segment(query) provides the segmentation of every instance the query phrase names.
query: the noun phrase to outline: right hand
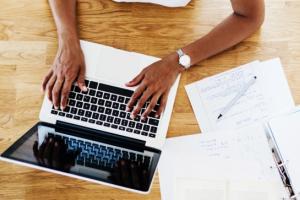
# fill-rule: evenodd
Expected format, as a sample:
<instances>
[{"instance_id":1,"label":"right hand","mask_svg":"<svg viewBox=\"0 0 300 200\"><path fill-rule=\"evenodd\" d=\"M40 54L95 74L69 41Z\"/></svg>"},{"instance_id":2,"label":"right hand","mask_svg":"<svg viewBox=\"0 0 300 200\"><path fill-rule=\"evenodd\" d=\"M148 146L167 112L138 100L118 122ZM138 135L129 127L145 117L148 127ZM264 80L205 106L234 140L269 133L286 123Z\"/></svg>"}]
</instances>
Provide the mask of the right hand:
<instances>
[{"instance_id":1,"label":"right hand","mask_svg":"<svg viewBox=\"0 0 300 200\"><path fill-rule=\"evenodd\" d=\"M59 42L59 46L56 57L53 64L51 68L45 77L42 84L42 88L43 92L47 92L47 97L53 104L56 110L60 108L63 110L66 107L70 90L73 82L77 81L79 88L83 91L87 91L85 84L85 65L84 58L79 42L80 41L76 39L64 38L66 39L61 38Z\"/></svg>"}]
</instances>

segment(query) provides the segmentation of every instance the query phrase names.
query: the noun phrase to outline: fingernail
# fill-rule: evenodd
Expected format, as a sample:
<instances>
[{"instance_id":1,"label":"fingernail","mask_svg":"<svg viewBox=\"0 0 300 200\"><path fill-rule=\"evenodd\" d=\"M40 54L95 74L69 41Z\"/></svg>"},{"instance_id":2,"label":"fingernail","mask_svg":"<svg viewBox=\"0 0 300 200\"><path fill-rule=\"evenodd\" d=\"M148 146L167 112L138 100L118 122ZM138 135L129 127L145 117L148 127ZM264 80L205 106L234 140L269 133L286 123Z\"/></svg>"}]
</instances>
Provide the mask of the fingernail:
<instances>
[{"instance_id":1,"label":"fingernail","mask_svg":"<svg viewBox=\"0 0 300 200\"><path fill-rule=\"evenodd\" d=\"M135 117L134 114L131 114L130 117L132 119L136 118Z\"/></svg>"},{"instance_id":2,"label":"fingernail","mask_svg":"<svg viewBox=\"0 0 300 200\"><path fill-rule=\"evenodd\" d=\"M87 91L87 87L85 86L83 86L83 91L87 92L85 91Z\"/></svg>"},{"instance_id":3,"label":"fingernail","mask_svg":"<svg viewBox=\"0 0 300 200\"><path fill-rule=\"evenodd\" d=\"M141 118L142 121L145 121L146 118L143 116Z\"/></svg>"},{"instance_id":4,"label":"fingernail","mask_svg":"<svg viewBox=\"0 0 300 200\"><path fill-rule=\"evenodd\" d=\"M158 118L160 116L157 114L156 113L155 118Z\"/></svg>"}]
</instances>

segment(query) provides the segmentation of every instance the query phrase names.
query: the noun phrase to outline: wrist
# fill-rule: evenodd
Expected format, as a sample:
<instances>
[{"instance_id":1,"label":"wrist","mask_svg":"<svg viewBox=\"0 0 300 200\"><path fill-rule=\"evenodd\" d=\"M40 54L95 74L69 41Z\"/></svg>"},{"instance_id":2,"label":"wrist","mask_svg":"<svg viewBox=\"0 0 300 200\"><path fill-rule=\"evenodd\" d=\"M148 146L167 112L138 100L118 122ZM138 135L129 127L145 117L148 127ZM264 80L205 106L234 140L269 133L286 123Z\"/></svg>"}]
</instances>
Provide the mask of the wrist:
<instances>
[{"instance_id":1,"label":"wrist","mask_svg":"<svg viewBox=\"0 0 300 200\"><path fill-rule=\"evenodd\" d=\"M166 57L167 62L168 62L170 67L174 68L174 70L178 72L178 74L182 73L185 69L184 67L179 64L179 57L177 53L175 52L171 54Z\"/></svg>"},{"instance_id":2,"label":"wrist","mask_svg":"<svg viewBox=\"0 0 300 200\"><path fill-rule=\"evenodd\" d=\"M71 48L80 48L80 42L78 37L77 34L69 33L66 32L58 34L58 42L60 47L71 46L73 47Z\"/></svg>"}]
</instances>

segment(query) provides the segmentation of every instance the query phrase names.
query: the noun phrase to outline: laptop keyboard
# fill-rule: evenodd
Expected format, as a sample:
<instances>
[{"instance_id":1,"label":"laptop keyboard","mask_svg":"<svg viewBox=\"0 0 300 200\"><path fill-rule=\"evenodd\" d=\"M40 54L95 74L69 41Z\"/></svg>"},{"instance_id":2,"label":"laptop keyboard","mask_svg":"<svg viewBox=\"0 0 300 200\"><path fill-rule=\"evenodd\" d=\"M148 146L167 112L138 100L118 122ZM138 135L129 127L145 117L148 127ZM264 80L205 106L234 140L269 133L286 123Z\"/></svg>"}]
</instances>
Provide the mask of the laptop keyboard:
<instances>
[{"instance_id":1,"label":"laptop keyboard","mask_svg":"<svg viewBox=\"0 0 300 200\"><path fill-rule=\"evenodd\" d=\"M149 166L151 159L149 156L145 156L139 153L122 149L107 145L103 144L95 143L91 141L86 141L71 137L64 136L48 133L48 137L56 137L63 140L66 145L68 150L73 151L78 151L79 155L76 158L76 164L88 167L97 169L110 171L114 168L117 161L122 160L129 160L133 162L140 162L147 170Z\"/></svg>"},{"instance_id":2,"label":"laptop keyboard","mask_svg":"<svg viewBox=\"0 0 300 200\"><path fill-rule=\"evenodd\" d=\"M149 100L144 106L133 121L130 117L130 112L126 112L126 106L132 95L133 91L104 84L86 80L86 85L88 88L88 92L81 92L79 87L75 85L72 86L69 96L68 104L64 111L56 110L52 106L51 114L73 119L89 123L120 130L153 138L155 138L159 124L159 118L155 118L155 113L159 106L159 104L156 105L154 109L145 120L141 120L141 115L146 109L149 104Z\"/></svg>"}]
</instances>

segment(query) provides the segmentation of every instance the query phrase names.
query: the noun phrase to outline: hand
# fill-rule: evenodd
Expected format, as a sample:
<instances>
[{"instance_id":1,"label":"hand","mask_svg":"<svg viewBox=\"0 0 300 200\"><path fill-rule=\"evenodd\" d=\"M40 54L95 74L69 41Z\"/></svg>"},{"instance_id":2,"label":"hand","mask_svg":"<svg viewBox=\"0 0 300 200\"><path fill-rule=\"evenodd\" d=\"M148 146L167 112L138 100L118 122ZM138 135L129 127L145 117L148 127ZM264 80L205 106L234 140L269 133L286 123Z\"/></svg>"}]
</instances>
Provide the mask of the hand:
<instances>
[{"instance_id":1,"label":"hand","mask_svg":"<svg viewBox=\"0 0 300 200\"><path fill-rule=\"evenodd\" d=\"M74 39L67 38L65 39L61 39L55 60L50 70L43 80L42 87L43 92L47 91L47 95L49 99L53 104L56 109L61 108L62 110L66 107L69 94L72 84L76 80L79 87L82 91L86 91L87 89L85 85L85 66L84 57L78 40Z\"/></svg>"},{"instance_id":2,"label":"hand","mask_svg":"<svg viewBox=\"0 0 300 200\"><path fill-rule=\"evenodd\" d=\"M127 105L127 111L133 110L130 117L134 119L138 114L148 99L150 102L148 106L142 115L142 119L145 120L158 102L161 104L157 110L155 117L159 117L164 110L167 102L169 92L171 87L175 81L177 77L184 69L178 62L178 55L175 53L159 61L152 64L144 69L132 80L128 83L126 83L126 86L131 87L139 85L139 86L135 91Z\"/></svg>"},{"instance_id":3,"label":"hand","mask_svg":"<svg viewBox=\"0 0 300 200\"><path fill-rule=\"evenodd\" d=\"M40 165L60 170L69 171L71 167L75 165L75 158L77 157L78 153L78 152L68 150L66 144L60 139L52 137L46 137L42 144L38 148L38 143L36 140L33 146L33 152L36 159Z\"/></svg>"}]
</instances>

